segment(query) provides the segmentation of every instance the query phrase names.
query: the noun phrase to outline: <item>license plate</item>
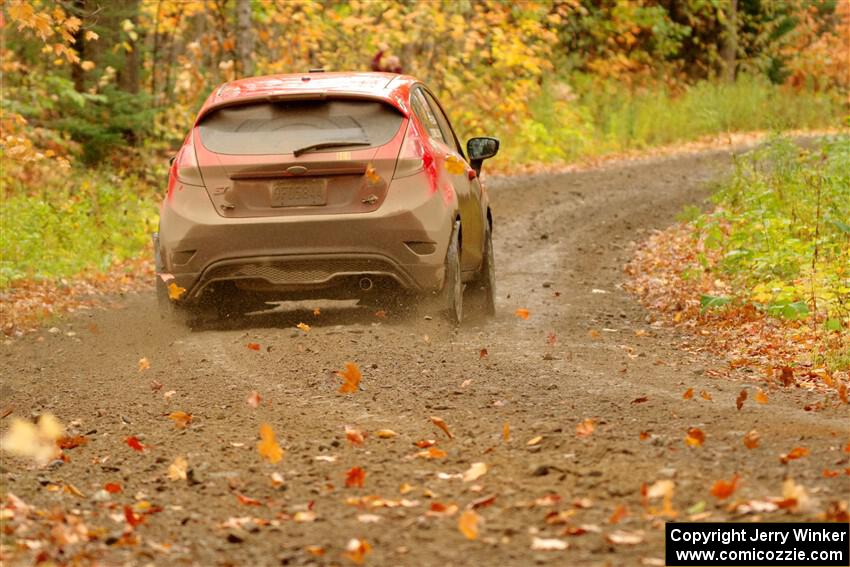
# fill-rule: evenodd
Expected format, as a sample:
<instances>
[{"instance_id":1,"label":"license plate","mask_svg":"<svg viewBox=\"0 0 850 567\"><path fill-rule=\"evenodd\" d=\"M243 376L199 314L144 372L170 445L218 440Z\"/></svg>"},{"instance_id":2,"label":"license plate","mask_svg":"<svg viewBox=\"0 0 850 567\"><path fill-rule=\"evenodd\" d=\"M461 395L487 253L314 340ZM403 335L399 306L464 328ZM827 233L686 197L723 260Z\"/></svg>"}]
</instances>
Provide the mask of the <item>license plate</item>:
<instances>
[{"instance_id":1,"label":"license plate","mask_svg":"<svg viewBox=\"0 0 850 567\"><path fill-rule=\"evenodd\" d=\"M272 207L322 206L326 204L327 187L325 179L288 179L274 182L271 187L270 203Z\"/></svg>"}]
</instances>

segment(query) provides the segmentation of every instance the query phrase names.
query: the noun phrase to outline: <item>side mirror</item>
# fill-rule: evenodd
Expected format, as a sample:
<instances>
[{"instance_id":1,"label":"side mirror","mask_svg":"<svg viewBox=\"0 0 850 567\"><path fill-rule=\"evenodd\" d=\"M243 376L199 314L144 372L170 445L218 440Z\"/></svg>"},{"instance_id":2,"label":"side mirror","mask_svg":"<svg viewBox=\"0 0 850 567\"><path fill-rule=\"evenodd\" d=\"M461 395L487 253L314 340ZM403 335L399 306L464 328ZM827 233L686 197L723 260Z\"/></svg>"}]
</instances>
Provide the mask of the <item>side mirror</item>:
<instances>
[{"instance_id":1,"label":"side mirror","mask_svg":"<svg viewBox=\"0 0 850 567\"><path fill-rule=\"evenodd\" d=\"M467 153L469 157L470 164L475 171L480 174L481 167L484 160L492 157L496 155L500 147L500 143L498 139L491 137L476 137L468 140L467 145Z\"/></svg>"}]
</instances>

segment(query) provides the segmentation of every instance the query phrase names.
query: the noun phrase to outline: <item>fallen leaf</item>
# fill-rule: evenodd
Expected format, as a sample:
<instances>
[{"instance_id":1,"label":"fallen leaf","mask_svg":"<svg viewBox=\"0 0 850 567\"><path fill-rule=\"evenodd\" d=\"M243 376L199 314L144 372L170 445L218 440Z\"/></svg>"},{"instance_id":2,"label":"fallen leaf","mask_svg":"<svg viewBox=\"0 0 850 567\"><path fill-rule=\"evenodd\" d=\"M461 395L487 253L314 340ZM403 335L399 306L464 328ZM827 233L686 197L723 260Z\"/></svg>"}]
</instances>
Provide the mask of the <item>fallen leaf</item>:
<instances>
[{"instance_id":1,"label":"fallen leaf","mask_svg":"<svg viewBox=\"0 0 850 567\"><path fill-rule=\"evenodd\" d=\"M293 520L298 523L310 523L316 521L317 515L314 511L310 510L302 510L297 512L293 516Z\"/></svg>"},{"instance_id":2,"label":"fallen leaf","mask_svg":"<svg viewBox=\"0 0 850 567\"><path fill-rule=\"evenodd\" d=\"M645 441L651 437L651 435L649 431L641 431L639 434L639 438L641 441Z\"/></svg>"},{"instance_id":3,"label":"fallen leaf","mask_svg":"<svg viewBox=\"0 0 850 567\"><path fill-rule=\"evenodd\" d=\"M394 431L389 429L381 429L374 432L375 436L382 439L387 439L396 437L399 434Z\"/></svg>"},{"instance_id":4,"label":"fallen leaf","mask_svg":"<svg viewBox=\"0 0 850 567\"><path fill-rule=\"evenodd\" d=\"M845 404L850 403L850 396L848 396L848 390L846 384L841 383L838 388L838 392L840 400Z\"/></svg>"},{"instance_id":5,"label":"fallen leaf","mask_svg":"<svg viewBox=\"0 0 850 567\"><path fill-rule=\"evenodd\" d=\"M531 547L532 550L539 551L549 551L564 550L568 548L569 544L563 540L551 538L545 538L533 537Z\"/></svg>"},{"instance_id":6,"label":"fallen leaf","mask_svg":"<svg viewBox=\"0 0 850 567\"><path fill-rule=\"evenodd\" d=\"M768 397L764 391L760 389L757 389L757 391L754 396L754 400L759 404L767 404L768 402Z\"/></svg>"},{"instance_id":7,"label":"fallen leaf","mask_svg":"<svg viewBox=\"0 0 850 567\"><path fill-rule=\"evenodd\" d=\"M252 343L247 343L246 346L247 348L256 351L260 351L261 348L259 344L251 342Z\"/></svg>"},{"instance_id":8,"label":"fallen leaf","mask_svg":"<svg viewBox=\"0 0 850 567\"><path fill-rule=\"evenodd\" d=\"M63 488L64 492L75 496L81 498L85 496L77 487L70 483L66 483Z\"/></svg>"},{"instance_id":9,"label":"fallen leaf","mask_svg":"<svg viewBox=\"0 0 850 567\"><path fill-rule=\"evenodd\" d=\"M749 449L753 449L759 446L760 441L760 437L759 433L755 430L750 430L743 438L743 444Z\"/></svg>"},{"instance_id":10,"label":"fallen leaf","mask_svg":"<svg viewBox=\"0 0 850 567\"><path fill-rule=\"evenodd\" d=\"M144 522L144 516L135 514L135 513L131 507L127 505L125 505L123 510L125 519L132 529L136 527Z\"/></svg>"},{"instance_id":11,"label":"fallen leaf","mask_svg":"<svg viewBox=\"0 0 850 567\"><path fill-rule=\"evenodd\" d=\"M56 441L61 438L65 431L64 426L52 414L42 414L36 423L18 418L14 418L9 428L0 439L0 448L15 455L32 459L39 466L45 465L54 459L60 458L61 450L57 445Z\"/></svg>"},{"instance_id":12,"label":"fallen leaf","mask_svg":"<svg viewBox=\"0 0 850 567\"><path fill-rule=\"evenodd\" d=\"M636 398L630 402L632 403L630 404L638 404L647 402L649 398L645 396L640 397Z\"/></svg>"},{"instance_id":13,"label":"fallen leaf","mask_svg":"<svg viewBox=\"0 0 850 567\"><path fill-rule=\"evenodd\" d=\"M467 508L460 516L458 520L458 529L467 539L472 540L478 539L480 516L473 510Z\"/></svg>"},{"instance_id":14,"label":"fallen leaf","mask_svg":"<svg viewBox=\"0 0 850 567\"><path fill-rule=\"evenodd\" d=\"M324 547L315 545L306 546L305 550L311 555L315 557L320 557L325 555L326 551Z\"/></svg>"},{"instance_id":15,"label":"fallen leaf","mask_svg":"<svg viewBox=\"0 0 850 567\"><path fill-rule=\"evenodd\" d=\"M150 368L150 364L149 360L145 357L143 357L139 359L138 364L138 372L142 372Z\"/></svg>"},{"instance_id":16,"label":"fallen leaf","mask_svg":"<svg viewBox=\"0 0 850 567\"><path fill-rule=\"evenodd\" d=\"M346 439L350 442L355 445L361 445L365 442L365 437L363 433L356 429L345 426Z\"/></svg>"},{"instance_id":17,"label":"fallen leaf","mask_svg":"<svg viewBox=\"0 0 850 567\"><path fill-rule=\"evenodd\" d=\"M644 536L642 532L634 532L622 530L618 530L611 533L606 534L605 538L609 543L617 545L636 545L642 543L644 540Z\"/></svg>"},{"instance_id":18,"label":"fallen leaf","mask_svg":"<svg viewBox=\"0 0 850 567\"><path fill-rule=\"evenodd\" d=\"M63 436L56 440L56 443L59 448L64 450L76 448L83 445L87 444L88 440L85 436L80 435L71 437Z\"/></svg>"},{"instance_id":19,"label":"fallen leaf","mask_svg":"<svg viewBox=\"0 0 850 567\"><path fill-rule=\"evenodd\" d=\"M454 515L458 510L458 506L453 504L446 505L439 502L432 502L426 514L429 517L449 517Z\"/></svg>"},{"instance_id":20,"label":"fallen leaf","mask_svg":"<svg viewBox=\"0 0 850 567\"><path fill-rule=\"evenodd\" d=\"M171 481L186 480L187 476L188 463L186 458L182 456L177 456L172 463L168 466L167 476Z\"/></svg>"},{"instance_id":21,"label":"fallen leaf","mask_svg":"<svg viewBox=\"0 0 850 567\"><path fill-rule=\"evenodd\" d=\"M174 421L176 427L180 429L186 428L192 420L192 415L181 411L176 411L169 414L168 415L169 418Z\"/></svg>"},{"instance_id":22,"label":"fallen leaf","mask_svg":"<svg viewBox=\"0 0 850 567\"><path fill-rule=\"evenodd\" d=\"M780 459L781 463L786 464L790 461L799 459L808 456L810 451L804 447L795 447L789 452L785 454L780 455Z\"/></svg>"},{"instance_id":23,"label":"fallen leaf","mask_svg":"<svg viewBox=\"0 0 850 567\"><path fill-rule=\"evenodd\" d=\"M424 449L432 446L436 444L436 440L420 440L416 442L413 444L419 448L420 448Z\"/></svg>"},{"instance_id":24,"label":"fallen leaf","mask_svg":"<svg viewBox=\"0 0 850 567\"><path fill-rule=\"evenodd\" d=\"M275 472L271 473L270 478L270 482L273 488L277 488L285 484L284 476L280 473L275 471Z\"/></svg>"},{"instance_id":25,"label":"fallen leaf","mask_svg":"<svg viewBox=\"0 0 850 567\"><path fill-rule=\"evenodd\" d=\"M336 372L337 375L344 380L338 391L341 393L355 393L358 389L362 376L357 364L352 362L346 362L346 370Z\"/></svg>"},{"instance_id":26,"label":"fallen leaf","mask_svg":"<svg viewBox=\"0 0 850 567\"><path fill-rule=\"evenodd\" d=\"M624 505L618 505L616 509L612 513L608 520L608 523L613 525L617 524L629 514L628 507Z\"/></svg>"},{"instance_id":27,"label":"fallen leaf","mask_svg":"<svg viewBox=\"0 0 850 567\"><path fill-rule=\"evenodd\" d=\"M688 388L690 389L686 390L682 397L684 398L682 399L688 400L692 398L694 393L693 388Z\"/></svg>"},{"instance_id":28,"label":"fallen leaf","mask_svg":"<svg viewBox=\"0 0 850 567\"><path fill-rule=\"evenodd\" d=\"M376 318L382 319L386 319L387 315L386 311L384 310L379 310L374 313L374 314Z\"/></svg>"},{"instance_id":29,"label":"fallen leaf","mask_svg":"<svg viewBox=\"0 0 850 567\"><path fill-rule=\"evenodd\" d=\"M301 322L295 326L299 329L305 333L308 333L311 329L309 325L305 323Z\"/></svg>"},{"instance_id":30,"label":"fallen leaf","mask_svg":"<svg viewBox=\"0 0 850 567\"><path fill-rule=\"evenodd\" d=\"M116 483L107 483L103 486L105 491L111 494L116 494L122 492L122 488L120 484Z\"/></svg>"},{"instance_id":31,"label":"fallen leaf","mask_svg":"<svg viewBox=\"0 0 850 567\"><path fill-rule=\"evenodd\" d=\"M429 459L441 459L447 456L446 452L436 447L429 447L427 450L419 452L415 455L418 457L421 457Z\"/></svg>"},{"instance_id":32,"label":"fallen leaf","mask_svg":"<svg viewBox=\"0 0 850 567\"><path fill-rule=\"evenodd\" d=\"M685 439L686 445L693 447L698 447L703 445L705 439L705 435L703 431L698 428L690 428Z\"/></svg>"},{"instance_id":33,"label":"fallen leaf","mask_svg":"<svg viewBox=\"0 0 850 567\"><path fill-rule=\"evenodd\" d=\"M170 299L174 301L179 300L186 292L186 288L181 287L172 281L168 286L168 295Z\"/></svg>"},{"instance_id":34,"label":"fallen leaf","mask_svg":"<svg viewBox=\"0 0 850 567\"><path fill-rule=\"evenodd\" d=\"M714 497L721 500L729 497L736 491L739 478L739 475L735 474L729 481L722 480L718 480L713 483L710 493Z\"/></svg>"},{"instance_id":35,"label":"fallen leaf","mask_svg":"<svg viewBox=\"0 0 850 567\"><path fill-rule=\"evenodd\" d=\"M162 389L163 385L163 384L156 380L151 380L150 385L150 387L152 391L156 392Z\"/></svg>"},{"instance_id":36,"label":"fallen leaf","mask_svg":"<svg viewBox=\"0 0 850 567\"><path fill-rule=\"evenodd\" d=\"M125 439L125 443L134 450L140 452L144 450L145 446L134 436L130 436Z\"/></svg>"},{"instance_id":37,"label":"fallen leaf","mask_svg":"<svg viewBox=\"0 0 850 567\"><path fill-rule=\"evenodd\" d=\"M738 410L741 410L747 397L748 397L748 393L746 389L742 389L738 395L736 399L736 406Z\"/></svg>"},{"instance_id":38,"label":"fallen leaf","mask_svg":"<svg viewBox=\"0 0 850 567\"><path fill-rule=\"evenodd\" d=\"M317 307L313 309L313 315L317 317L320 316L321 312L321 309Z\"/></svg>"},{"instance_id":39,"label":"fallen leaf","mask_svg":"<svg viewBox=\"0 0 850 567\"><path fill-rule=\"evenodd\" d=\"M463 482L471 482L476 480L488 472L488 468L486 464L482 462L477 462L472 464L468 470L463 473Z\"/></svg>"},{"instance_id":40,"label":"fallen leaf","mask_svg":"<svg viewBox=\"0 0 850 567\"><path fill-rule=\"evenodd\" d=\"M363 540L352 538L349 541L346 547L346 551L341 555L358 565L362 565L364 562L367 554L370 553L372 548L370 544Z\"/></svg>"},{"instance_id":41,"label":"fallen leaf","mask_svg":"<svg viewBox=\"0 0 850 567\"><path fill-rule=\"evenodd\" d=\"M262 399L257 391L251 391L246 399L246 404L253 408L257 408L259 406Z\"/></svg>"},{"instance_id":42,"label":"fallen leaf","mask_svg":"<svg viewBox=\"0 0 850 567\"><path fill-rule=\"evenodd\" d=\"M840 472L831 470L825 468L824 470L823 468L822 474L823 478L832 478L836 477L840 475Z\"/></svg>"},{"instance_id":43,"label":"fallen leaf","mask_svg":"<svg viewBox=\"0 0 850 567\"><path fill-rule=\"evenodd\" d=\"M527 441L527 446L532 446L537 445L543 440L543 436L537 436Z\"/></svg>"},{"instance_id":44,"label":"fallen leaf","mask_svg":"<svg viewBox=\"0 0 850 567\"><path fill-rule=\"evenodd\" d=\"M174 390L169 390L163 394L164 399L168 400L176 394L176 391Z\"/></svg>"},{"instance_id":45,"label":"fallen leaf","mask_svg":"<svg viewBox=\"0 0 850 567\"><path fill-rule=\"evenodd\" d=\"M712 401L713 399L710 393L704 390L700 392L701 399L702 398L708 401Z\"/></svg>"},{"instance_id":46,"label":"fallen leaf","mask_svg":"<svg viewBox=\"0 0 850 567\"><path fill-rule=\"evenodd\" d=\"M489 353L488 354L488 349L484 348L481 348L479 352L479 358L482 359L487 357Z\"/></svg>"},{"instance_id":47,"label":"fallen leaf","mask_svg":"<svg viewBox=\"0 0 850 567\"><path fill-rule=\"evenodd\" d=\"M275 434L271 426L266 423L260 424L259 432L261 440L257 444L257 449L260 456L266 459L269 463L274 464L282 460L284 452L277 442Z\"/></svg>"},{"instance_id":48,"label":"fallen leaf","mask_svg":"<svg viewBox=\"0 0 850 567\"><path fill-rule=\"evenodd\" d=\"M485 507L489 506L495 502L497 495L495 494L488 495L473 501L468 505L472 509L476 509Z\"/></svg>"},{"instance_id":49,"label":"fallen leaf","mask_svg":"<svg viewBox=\"0 0 850 567\"><path fill-rule=\"evenodd\" d=\"M346 472L345 486L349 488L356 487L362 488L364 483L366 474L364 470L360 467L353 467Z\"/></svg>"},{"instance_id":50,"label":"fallen leaf","mask_svg":"<svg viewBox=\"0 0 850 567\"><path fill-rule=\"evenodd\" d=\"M520 318L524 320L528 320L530 313L528 309L523 308L519 308L515 311L515 315L519 318Z\"/></svg>"},{"instance_id":51,"label":"fallen leaf","mask_svg":"<svg viewBox=\"0 0 850 567\"><path fill-rule=\"evenodd\" d=\"M557 342L557 337L555 333L553 332L549 332L547 336L547 344L550 346L555 346Z\"/></svg>"},{"instance_id":52,"label":"fallen leaf","mask_svg":"<svg viewBox=\"0 0 850 567\"><path fill-rule=\"evenodd\" d=\"M260 506L263 504L259 500L249 497L237 492L235 495L238 501L241 505L252 506Z\"/></svg>"},{"instance_id":53,"label":"fallen leaf","mask_svg":"<svg viewBox=\"0 0 850 567\"><path fill-rule=\"evenodd\" d=\"M446 434L449 439L453 439L453 436L450 431L445 421L439 417L431 416L432 423L438 427Z\"/></svg>"},{"instance_id":54,"label":"fallen leaf","mask_svg":"<svg viewBox=\"0 0 850 567\"><path fill-rule=\"evenodd\" d=\"M783 386L788 387L792 385L796 382L794 375L793 369L787 366L781 367L780 380L782 382Z\"/></svg>"},{"instance_id":55,"label":"fallen leaf","mask_svg":"<svg viewBox=\"0 0 850 567\"><path fill-rule=\"evenodd\" d=\"M502 432L502 438L505 443L509 442L510 440L510 427L509 422L505 421L503 425Z\"/></svg>"},{"instance_id":56,"label":"fallen leaf","mask_svg":"<svg viewBox=\"0 0 850 567\"><path fill-rule=\"evenodd\" d=\"M589 419L585 419L576 426L576 433L578 437L586 437L591 436L595 429L595 420Z\"/></svg>"}]
</instances>

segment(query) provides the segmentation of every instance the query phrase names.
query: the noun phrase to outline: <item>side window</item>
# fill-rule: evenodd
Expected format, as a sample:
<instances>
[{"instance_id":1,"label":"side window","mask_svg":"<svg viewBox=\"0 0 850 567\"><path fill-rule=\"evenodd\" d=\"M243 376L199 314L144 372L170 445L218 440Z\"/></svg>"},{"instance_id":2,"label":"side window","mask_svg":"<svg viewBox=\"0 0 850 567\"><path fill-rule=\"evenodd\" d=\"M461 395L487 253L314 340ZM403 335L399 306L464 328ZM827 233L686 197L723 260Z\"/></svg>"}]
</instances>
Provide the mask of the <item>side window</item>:
<instances>
[{"instance_id":1,"label":"side window","mask_svg":"<svg viewBox=\"0 0 850 567\"><path fill-rule=\"evenodd\" d=\"M436 116L437 121L448 146L454 148L463 157L463 152L459 146L455 135L448 119L443 112L441 107L430 93L425 92L425 96L427 99L433 112Z\"/></svg>"},{"instance_id":2,"label":"side window","mask_svg":"<svg viewBox=\"0 0 850 567\"><path fill-rule=\"evenodd\" d=\"M416 89L411 98L411 103L414 112L428 132L429 136L438 140L448 145L436 118L423 94L422 89Z\"/></svg>"}]
</instances>

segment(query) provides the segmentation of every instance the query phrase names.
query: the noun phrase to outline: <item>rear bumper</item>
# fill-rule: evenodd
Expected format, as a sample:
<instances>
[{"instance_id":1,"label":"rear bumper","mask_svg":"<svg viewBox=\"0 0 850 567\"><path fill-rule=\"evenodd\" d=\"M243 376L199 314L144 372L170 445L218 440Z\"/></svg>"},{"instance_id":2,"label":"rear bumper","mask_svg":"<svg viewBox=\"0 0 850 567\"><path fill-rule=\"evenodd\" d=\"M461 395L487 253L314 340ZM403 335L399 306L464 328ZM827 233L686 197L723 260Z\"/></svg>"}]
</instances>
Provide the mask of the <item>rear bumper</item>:
<instances>
[{"instance_id":1,"label":"rear bumper","mask_svg":"<svg viewBox=\"0 0 850 567\"><path fill-rule=\"evenodd\" d=\"M391 279L404 288L424 292L441 289L444 279L444 260L452 225L452 204L432 193L415 177L394 181L382 206L374 212L358 214L316 215L245 218L224 218L217 214L204 188L185 185L173 192L162 205L159 235L160 271L172 275L176 284L186 289L185 299L193 300L210 284L217 281L227 281L264 283L279 290L318 290L331 287L357 276Z\"/></svg>"}]
</instances>

